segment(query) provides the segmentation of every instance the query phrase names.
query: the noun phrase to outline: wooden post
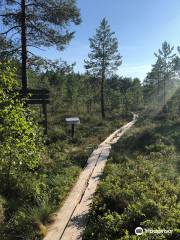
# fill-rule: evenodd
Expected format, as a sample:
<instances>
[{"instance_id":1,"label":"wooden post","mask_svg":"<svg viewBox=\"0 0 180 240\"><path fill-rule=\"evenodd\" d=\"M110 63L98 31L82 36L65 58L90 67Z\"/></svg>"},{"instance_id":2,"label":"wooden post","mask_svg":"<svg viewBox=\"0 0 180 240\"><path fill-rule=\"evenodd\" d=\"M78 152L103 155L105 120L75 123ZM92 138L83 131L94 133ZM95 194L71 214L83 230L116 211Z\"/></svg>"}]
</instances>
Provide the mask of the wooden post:
<instances>
[{"instance_id":1,"label":"wooden post","mask_svg":"<svg viewBox=\"0 0 180 240\"><path fill-rule=\"evenodd\" d=\"M75 126L76 125L72 124L72 140L74 137L74 130Z\"/></svg>"},{"instance_id":2,"label":"wooden post","mask_svg":"<svg viewBox=\"0 0 180 240\"><path fill-rule=\"evenodd\" d=\"M44 128L44 132L47 136L48 123L47 122L47 104L45 103L42 104L43 109L44 121L43 122Z\"/></svg>"}]
</instances>

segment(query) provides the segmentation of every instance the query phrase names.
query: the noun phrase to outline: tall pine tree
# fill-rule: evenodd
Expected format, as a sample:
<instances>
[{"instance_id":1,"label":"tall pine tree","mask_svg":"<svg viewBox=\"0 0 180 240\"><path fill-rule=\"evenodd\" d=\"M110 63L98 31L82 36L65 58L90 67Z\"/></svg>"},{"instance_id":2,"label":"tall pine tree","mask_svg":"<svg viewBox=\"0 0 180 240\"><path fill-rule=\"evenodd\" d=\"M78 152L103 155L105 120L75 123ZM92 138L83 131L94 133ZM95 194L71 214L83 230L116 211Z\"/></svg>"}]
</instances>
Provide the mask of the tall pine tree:
<instances>
[{"instance_id":1,"label":"tall pine tree","mask_svg":"<svg viewBox=\"0 0 180 240\"><path fill-rule=\"evenodd\" d=\"M100 26L97 30L96 28L96 33L94 37L89 39L90 41L90 45L91 51L88 55L88 60L85 60L85 68L87 69L88 73L94 76L99 79L100 79L101 83L101 111L102 117L104 120L105 116L105 112L104 91L104 83L106 78L115 71L117 70L117 69L121 64L122 63L120 54L118 52L118 42L116 38L114 36L114 32L112 32L109 25L107 20L105 18L100 22Z\"/></svg>"},{"instance_id":2,"label":"tall pine tree","mask_svg":"<svg viewBox=\"0 0 180 240\"><path fill-rule=\"evenodd\" d=\"M34 47L38 48L43 46L48 47L55 46L59 49L62 50L66 44L70 41L74 34L75 33L68 30L69 23L80 24L80 16L79 11L76 6L76 0L3 0L0 4L0 21L4 28L4 32L1 32L1 36L5 36L7 40L11 40L11 44L13 41L14 51L21 51L22 69L22 86L25 91L27 88L27 73L28 51L28 47Z\"/></svg>"},{"instance_id":3,"label":"tall pine tree","mask_svg":"<svg viewBox=\"0 0 180 240\"><path fill-rule=\"evenodd\" d=\"M161 107L164 106L164 111L166 108L166 103L169 97L169 94L174 86L175 82L175 68L177 64L177 58L176 54L173 53L175 47L171 47L166 41L162 43L162 48L158 50L158 53L155 53L155 57L157 58L156 62L152 66L152 71L148 73L146 78L144 82L144 88L146 95L146 100L150 100L153 105L154 103L157 107Z\"/></svg>"},{"instance_id":4,"label":"tall pine tree","mask_svg":"<svg viewBox=\"0 0 180 240\"><path fill-rule=\"evenodd\" d=\"M160 71L158 72L157 70L157 74L159 74L160 73L162 78L163 88L163 103L164 107L166 105L167 97L167 89L172 87L174 74L175 64L175 60L176 54L173 53L174 47L171 47L170 44L165 41L165 42L162 43L162 48L158 50L158 53L155 53L155 57L156 56L158 60L156 63L156 68L158 67ZM159 80L159 85L160 87L160 82L161 80ZM158 77L159 79L159 76Z\"/></svg>"}]
</instances>

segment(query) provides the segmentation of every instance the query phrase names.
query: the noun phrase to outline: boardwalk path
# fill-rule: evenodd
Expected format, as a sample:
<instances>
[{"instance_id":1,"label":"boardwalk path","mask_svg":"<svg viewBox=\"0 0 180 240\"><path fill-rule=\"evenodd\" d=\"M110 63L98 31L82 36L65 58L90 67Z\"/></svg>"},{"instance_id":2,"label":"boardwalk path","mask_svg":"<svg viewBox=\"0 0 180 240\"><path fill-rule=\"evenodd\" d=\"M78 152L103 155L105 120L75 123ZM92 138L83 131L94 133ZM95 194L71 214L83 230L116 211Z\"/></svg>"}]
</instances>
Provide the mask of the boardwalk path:
<instances>
[{"instance_id":1,"label":"boardwalk path","mask_svg":"<svg viewBox=\"0 0 180 240\"><path fill-rule=\"evenodd\" d=\"M56 214L55 222L50 226L49 226L47 235L43 240L80 240L86 224L88 212L89 212L91 203L98 184L99 183L101 174L102 174L108 158L112 144L116 143L119 139L127 130L133 126L136 121L137 115L134 115L133 121L130 122L124 126L117 130L112 134L94 150L87 162L87 165L81 173L76 183L64 203L62 207Z\"/></svg>"}]
</instances>

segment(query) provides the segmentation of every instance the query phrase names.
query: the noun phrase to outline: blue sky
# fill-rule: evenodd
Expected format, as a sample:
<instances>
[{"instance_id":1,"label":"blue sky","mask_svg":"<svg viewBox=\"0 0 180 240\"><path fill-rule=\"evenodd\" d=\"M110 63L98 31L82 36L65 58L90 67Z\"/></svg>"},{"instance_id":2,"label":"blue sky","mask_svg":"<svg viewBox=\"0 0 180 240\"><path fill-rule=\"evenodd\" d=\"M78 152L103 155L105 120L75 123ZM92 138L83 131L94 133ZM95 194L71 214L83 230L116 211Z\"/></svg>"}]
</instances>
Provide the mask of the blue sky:
<instances>
[{"instance_id":1,"label":"blue sky","mask_svg":"<svg viewBox=\"0 0 180 240\"><path fill-rule=\"evenodd\" d=\"M166 40L176 47L180 44L180 0L77 0L78 7L80 8L82 20L81 25L72 27L76 32L75 37L66 48L63 52L58 52L54 49L48 49L40 53L42 55L48 58L57 59L61 58L71 63L76 62L75 71L84 72L83 64L89 51L89 37L93 36L103 17L106 17L119 42L119 51L123 58L123 63L118 71L119 75L134 77L144 78L146 74L151 68L151 66L155 61L154 53L161 47L162 42Z\"/></svg>"}]
</instances>

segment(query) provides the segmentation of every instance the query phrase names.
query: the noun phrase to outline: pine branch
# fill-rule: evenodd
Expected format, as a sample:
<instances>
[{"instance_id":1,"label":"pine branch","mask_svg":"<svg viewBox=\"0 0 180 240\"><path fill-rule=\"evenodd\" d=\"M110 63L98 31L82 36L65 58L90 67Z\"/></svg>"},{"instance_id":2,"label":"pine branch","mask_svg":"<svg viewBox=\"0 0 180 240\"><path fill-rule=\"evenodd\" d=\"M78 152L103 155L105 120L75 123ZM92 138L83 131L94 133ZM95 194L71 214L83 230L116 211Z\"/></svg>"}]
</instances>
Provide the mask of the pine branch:
<instances>
[{"instance_id":1,"label":"pine branch","mask_svg":"<svg viewBox=\"0 0 180 240\"><path fill-rule=\"evenodd\" d=\"M48 38L51 38L51 36L41 29L36 26L32 21L30 21L31 25L30 27L29 25L29 28L33 28L38 32L39 32L44 35ZM52 38L52 40L53 40L53 39Z\"/></svg>"},{"instance_id":2,"label":"pine branch","mask_svg":"<svg viewBox=\"0 0 180 240\"><path fill-rule=\"evenodd\" d=\"M17 16L17 13L13 13L7 12L9 13L1 14L0 13L0 17L6 17L13 16Z\"/></svg>"},{"instance_id":3,"label":"pine branch","mask_svg":"<svg viewBox=\"0 0 180 240\"><path fill-rule=\"evenodd\" d=\"M27 47L32 47L38 49L42 51L46 51L45 50L37 46L30 44L28 44Z\"/></svg>"},{"instance_id":4,"label":"pine branch","mask_svg":"<svg viewBox=\"0 0 180 240\"><path fill-rule=\"evenodd\" d=\"M7 4L9 5L10 4L19 4L17 5L21 6L21 3L15 0L7 0Z\"/></svg>"},{"instance_id":5,"label":"pine branch","mask_svg":"<svg viewBox=\"0 0 180 240\"><path fill-rule=\"evenodd\" d=\"M0 34L5 35L6 35L10 32L15 29L20 28L20 26L18 25L16 26L14 26L9 29L6 31Z\"/></svg>"}]
</instances>

